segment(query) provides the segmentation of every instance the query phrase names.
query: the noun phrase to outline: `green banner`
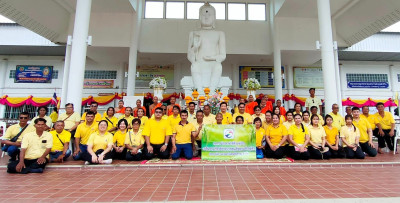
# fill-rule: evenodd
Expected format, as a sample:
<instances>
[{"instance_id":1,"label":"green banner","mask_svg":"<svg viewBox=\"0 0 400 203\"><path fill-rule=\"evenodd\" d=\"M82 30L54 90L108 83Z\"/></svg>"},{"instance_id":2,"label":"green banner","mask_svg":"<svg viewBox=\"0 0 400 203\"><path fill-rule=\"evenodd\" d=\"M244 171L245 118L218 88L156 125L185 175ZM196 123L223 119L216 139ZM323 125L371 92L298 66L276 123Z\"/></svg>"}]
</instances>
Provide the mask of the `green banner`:
<instances>
[{"instance_id":1,"label":"green banner","mask_svg":"<svg viewBox=\"0 0 400 203\"><path fill-rule=\"evenodd\" d=\"M202 159L207 160L256 160L256 140L255 129L254 125L205 125L203 129L202 142Z\"/></svg>"}]
</instances>

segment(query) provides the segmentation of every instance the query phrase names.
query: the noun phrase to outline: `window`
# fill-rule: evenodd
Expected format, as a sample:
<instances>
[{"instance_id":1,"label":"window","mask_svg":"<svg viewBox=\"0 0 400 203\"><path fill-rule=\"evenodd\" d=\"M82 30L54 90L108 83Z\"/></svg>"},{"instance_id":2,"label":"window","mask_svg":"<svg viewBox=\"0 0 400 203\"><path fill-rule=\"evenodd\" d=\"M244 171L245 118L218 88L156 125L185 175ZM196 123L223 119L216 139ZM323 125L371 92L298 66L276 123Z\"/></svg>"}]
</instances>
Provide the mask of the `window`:
<instances>
[{"instance_id":1,"label":"window","mask_svg":"<svg viewBox=\"0 0 400 203\"><path fill-rule=\"evenodd\" d=\"M210 5L214 7L216 11L216 19L220 20L224 20L226 19L225 16L225 3L210 3Z\"/></svg>"},{"instance_id":2,"label":"window","mask_svg":"<svg viewBox=\"0 0 400 203\"><path fill-rule=\"evenodd\" d=\"M386 74L353 74L347 73L346 76L347 82L386 82L387 84L388 80L388 75Z\"/></svg>"},{"instance_id":3,"label":"window","mask_svg":"<svg viewBox=\"0 0 400 203\"><path fill-rule=\"evenodd\" d=\"M204 5L204 3L194 2L188 2L187 5L187 19L199 19L199 10L202 5Z\"/></svg>"},{"instance_id":4,"label":"window","mask_svg":"<svg viewBox=\"0 0 400 203\"><path fill-rule=\"evenodd\" d=\"M184 17L184 2L166 2L166 18L183 19Z\"/></svg>"},{"instance_id":5,"label":"window","mask_svg":"<svg viewBox=\"0 0 400 203\"><path fill-rule=\"evenodd\" d=\"M18 107L13 107L6 105L5 107L4 118L11 119L17 119L18 121L19 115L20 113L24 112L28 112L29 114L30 119L31 119L37 116L37 109L39 108L32 105L25 105ZM48 111L46 115L48 116L52 113L55 106L53 105L47 105Z\"/></svg>"},{"instance_id":6,"label":"window","mask_svg":"<svg viewBox=\"0 0 400 203\"><path fill-rule=\"evenodd\" d=\"M258 20L265 21L266 19L266 5L264 4L248 4L248 20Z\"/></svg>"},{"instance_id":7,"label":"window","mask_svg":"<svg viewBox=\"0 0 400 203\"><path fill-rule=\"evenodd\" d=\"M400 74L397 74L398 82L400 82Z\"/></svg>"},{"instance_id":8,"label":"window","mask_svg":"<svg viewBox=\"0 0 400 203\"><path fill-rule=\"evenodd\" d=\"M12 79L14 79L16 75L16 70L10 70L9 78Z\"/></svg>"},{"instance_id":9,"label":"window","mask_svg":"<svg viewBox=\"0 0 400 203\"><path fill-rule=\"evenodd\" d=\"M58 70L54 70L53 68L52 79L58 79Z\"/></svg>"},{"instance_id":10,"label":"window","mask_svg":"<svg viewBox=\"0 0 400 203\"><path fill-rule=\"evenodd\" d=\"M164 2L158 1L146 1L145 8L145 18L163 18L164 14Z\"/></svg>"},{"instance_id":11,"label":"window","mask_svg":"<svg viewBox=\"0 0 400 203\"><path fill-rule=\"evenodd\" d=\"M241 3L228 3L228 20L246 20L246 5Z\"/></svg>"},{"instance_id":12,"label":"window","mask_svg":"<svg viewBox=\"0 0 400 203\"><path fill-rule=\"evenodd\" d=\"M94 70L86 70L85 73L84 78L87 79L116 79L117 73L117 71L112 71Z\"/></svg>"}]
</instances>

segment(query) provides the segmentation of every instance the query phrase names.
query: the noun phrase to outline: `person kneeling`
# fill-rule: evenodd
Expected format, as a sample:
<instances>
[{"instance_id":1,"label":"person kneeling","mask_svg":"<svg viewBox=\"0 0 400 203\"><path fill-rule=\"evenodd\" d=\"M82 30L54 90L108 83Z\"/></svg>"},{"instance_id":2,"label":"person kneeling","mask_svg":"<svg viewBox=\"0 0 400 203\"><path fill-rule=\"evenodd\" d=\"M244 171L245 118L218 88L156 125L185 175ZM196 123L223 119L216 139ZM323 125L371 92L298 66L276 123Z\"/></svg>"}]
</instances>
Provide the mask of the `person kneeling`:
<instances>
[{"instance_id":1,"label":"person kneeling","mask_svg":"<svg viewBox=\"0 0 400 203\"><path fill-rule=\"evenodd\" d=\"M48 155L50 152L53 144L52 135L48 132L44 131L46 124L46 120L42 118L39 118L34 121L36 130L37 131L26 134L22 139L21 145L20 160L18 161L13 161L8 164L8 173L20 173L25 174L30 172L33 173L42 173L45 167L48 162Z\"/></svg>"},{"instance_id":2,"label":"person kneeling","mask_svg":"<svg viewBox=\"0 0 400 203\"><path fill-rule=\"evenodd\" d=\"M189 160L193 157L192 139L194 139L195 135L196 129L193 124L187 121L188 113L186 110L182 110L180 114L181 120L178 125L175 126L173 130L172 147L172 159L177 160L180 156L181 152L183 151L185 158Z\"/></svg>"},{"instance_id":3,"label":"person kneeling","mask_svg":"<svg viewBox=\"0 0 400 203\"><path fill-rule=\"evenodd\" d=\"M83 158L86 162L85 161L85 165L92 164L111 164L112 160L111 151L113 143L113 137L111 133L107 132L108 123L105 120L101 120L98 125L98 132L91 134L87 143L87 153L83 154Z\"/></svg>"},{"instance_id":4,"label":"person kneeling","mask_svg":"<svg viewBox=\"0 0 400 203\"><path fill-rule=\"evenodd\" d=\"M66 161L69 156L71 155L71 151L69 148L69 144L71 137L71 133L65 130L64 129L64 125L65 127L64 121L60 120L56 122L54 126L55 130L49 132L52 134L53 140L53 145L50 154L50 162L61 162Z\"/></svg>"},{"instance_id":5,"label":"person kneeling","mask_svg":"<svg viewBox=\"0 0 400 203\"><path fill-rule=\"evenodd\" d=\"M353 122L353 119L351 115L346 115L345 117L345 121L346 125L341 128L340 132L340 136L342 140L346 157L347 158L351 159L355 158L359 159L363 159L365 158L365 154L364 153L358 145L359 145L359 141L360 135L359 129L354 126L352 122Z\"/></svg>"},{"instance_id":6,"label":"person kneeling","mask_svg":"<svg viewBox=\"0 0 400 203\"><path fill-rule=\"evenodd\" d=\"M129 150L126 153L126 160L129 161L140 161L142 158L142 151L145 141L142 135L142 130L140 130L141 120L137 118L136 118L132 120L132 130L128 131L128 132L125 139L125 148Z\"/></svg>"}]
</instances>

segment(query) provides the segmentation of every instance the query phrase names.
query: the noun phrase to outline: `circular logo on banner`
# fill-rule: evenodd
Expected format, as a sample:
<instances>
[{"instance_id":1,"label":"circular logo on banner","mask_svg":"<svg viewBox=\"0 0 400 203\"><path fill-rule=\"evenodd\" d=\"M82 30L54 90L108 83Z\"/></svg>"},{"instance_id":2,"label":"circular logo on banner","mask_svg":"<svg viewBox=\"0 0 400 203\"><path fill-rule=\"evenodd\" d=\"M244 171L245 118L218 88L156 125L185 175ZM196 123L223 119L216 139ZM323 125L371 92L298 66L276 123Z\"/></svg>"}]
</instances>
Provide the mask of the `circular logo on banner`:
<instances>
[{"instance_id":1,"label":"circular logo on banner","mask_svg":"<svg viewBox=\"0 0 400 203\"><path fill-rule=\"evenodd\" d=\"M232 129L224 129L224 139L234 139L234 130Z\"/></svg>"}]
</instances>

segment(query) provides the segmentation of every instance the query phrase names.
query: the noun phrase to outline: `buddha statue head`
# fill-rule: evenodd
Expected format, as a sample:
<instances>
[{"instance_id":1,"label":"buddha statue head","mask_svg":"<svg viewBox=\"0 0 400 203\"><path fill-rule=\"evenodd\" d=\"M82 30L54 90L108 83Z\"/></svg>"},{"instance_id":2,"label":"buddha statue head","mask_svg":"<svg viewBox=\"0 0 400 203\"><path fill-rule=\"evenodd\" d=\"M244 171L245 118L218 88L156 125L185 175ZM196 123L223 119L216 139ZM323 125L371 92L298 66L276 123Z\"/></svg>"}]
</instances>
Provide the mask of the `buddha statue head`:
<instances>
[{"instance_id":1,"label":"buddha statue head","mask_svg":"<svg viewBox=\"0 0 400 203\"><path fill-rule=\"evenodd\" d=\"M201 23L201 28L209 29L213 29L215 28L216 12L215 8L208 3L207 2L202 6L200 7L199 11L199 15Z\"/></svg>"}]
</instances>

